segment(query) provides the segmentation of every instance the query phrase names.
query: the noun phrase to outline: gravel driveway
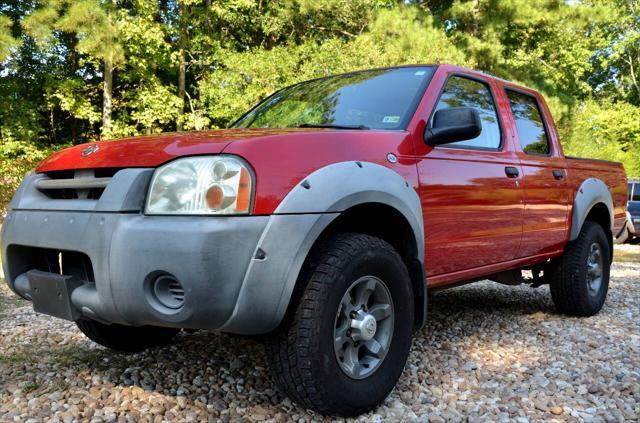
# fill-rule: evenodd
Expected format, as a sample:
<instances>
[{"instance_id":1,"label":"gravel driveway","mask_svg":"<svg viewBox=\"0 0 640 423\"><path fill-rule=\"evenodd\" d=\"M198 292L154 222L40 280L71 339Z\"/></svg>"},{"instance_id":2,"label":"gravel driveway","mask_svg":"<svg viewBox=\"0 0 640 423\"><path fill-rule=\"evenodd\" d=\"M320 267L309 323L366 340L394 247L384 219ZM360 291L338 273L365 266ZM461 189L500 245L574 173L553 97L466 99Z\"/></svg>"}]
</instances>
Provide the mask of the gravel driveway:
<instances>
[{"instance_id":1,"label":"gravel driveway","mask_svg":"<svg viewBox=\"0 0 640 423\"><path fill-rule=\"evenodd\" d=\"M609 296L602 313L589 319L569 318L555 313L547 288L510 287L484 282L439 293L431 299L429 324L415 338L408 364L396 389L379 409L358 419L362 421L476 421L639 421L640 409L640 247L624 246L616 252L619 260L613 267ZM4 285L0 289L0 421L115 421L207 421L323 421L322 417L302 410L275 391L268 375L262 344L251 340L205 332L181 333L176 345L129 356L112 353L85 339L76 329L74 324L35 314L27 303L15 299Z\"/></svg>"}]
</instances>

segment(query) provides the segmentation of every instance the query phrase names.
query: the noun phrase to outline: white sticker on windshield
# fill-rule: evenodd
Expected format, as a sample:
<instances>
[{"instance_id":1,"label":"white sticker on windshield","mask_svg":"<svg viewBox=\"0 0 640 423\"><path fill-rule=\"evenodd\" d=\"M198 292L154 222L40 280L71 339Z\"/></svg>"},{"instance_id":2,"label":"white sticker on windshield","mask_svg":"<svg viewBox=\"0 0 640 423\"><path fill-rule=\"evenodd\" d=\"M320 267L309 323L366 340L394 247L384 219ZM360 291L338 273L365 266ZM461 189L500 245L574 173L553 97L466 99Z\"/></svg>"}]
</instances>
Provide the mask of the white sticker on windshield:
<instances>
[{"instance_id":1,"label":"white sticker on windshield","mask_svg":"<svg viewBox=\"0 0 640 423\"><path fill-rule=\"evenodd\" d=\"M426 74L426 71L422 70L418 71L417 71L413 74L416 76L422 76Z\"/></svg>"},{"instance_id":2,"label":"white sticker on windshield","mask_svg":"<svg viewBox=\"0 0 640 423\"><path fill-rule=\"evenodd\" d=\"M400 120L400 116L384 116L383 120L381 121L384 123L398 123Z\"/></svg>"}]
</instances>

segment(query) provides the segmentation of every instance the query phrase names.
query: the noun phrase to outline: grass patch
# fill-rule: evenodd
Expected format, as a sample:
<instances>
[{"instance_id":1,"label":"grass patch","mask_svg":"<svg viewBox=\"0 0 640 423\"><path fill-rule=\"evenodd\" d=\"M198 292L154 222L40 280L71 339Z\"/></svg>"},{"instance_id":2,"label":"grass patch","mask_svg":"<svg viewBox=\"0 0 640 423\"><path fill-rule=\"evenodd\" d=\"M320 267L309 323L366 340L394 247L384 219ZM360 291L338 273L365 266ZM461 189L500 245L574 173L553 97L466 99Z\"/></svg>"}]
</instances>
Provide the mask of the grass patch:
<instances>
[{"instance_id":1,"label":"grass patch","mask_svg":"<svg viewBox=\"0 0 640 423\"><path fill-rule=\"evenodd\" d=\"M36 365L43 365L53 370L57 368L72 369L86 369L91 371L104 372L120 372L130 365L127 361L125 356L121 356L110 351L102 349L90 350L78 345L71 345L60 348L44 350L36 347L26 347L18 351L8 354L0 355L0 366L4 366L9 368L13 368L19 371L26 366L28 372L30 367Z\"/></svg>"},{"instance_id":2,"label":"grass patch","mask_svg":"<svg viewBox=\"0 0 640 423\"><path fill-rule=\"evenodd\" d=\"M623 262L640 263L640 245L628 245L620 245L615 247L614 254L614 262Z\"/></svg>"},{"instance_id":3,"label":"grass patch","mask_svg":"<svg viewBox=\"0 0 640 423\"><path fill-rule=\"evenodd\" d=\"M25 384L22 388L24 393L28 393L27 394L36 390L41 386L38 383L32 382L31 381L26 383Z\"/></svg>"},{"instance_id":4,"label":"grass patch","mask_svg":"<svg viewBox=\"0 0 640 423\"><path fill-rule=\"evenodd\" d=\"M52 351L49 360L50 363L54 364L58 364L64 367L70 367L80 365L91 367L100 367L100 363L104 363L104 358L111 358L114 354L104 350L89 350L81 348L77 346L68 346L61 349Z\"/></svg>"},{"instance_id":5,"label":"grass patch","mask_svg":"<svg viewBox=\"0 0 640 423\"><path fill-rule=\"evenodd\" d=\"M24 350L22 351L6 355L0 355L0 364L11 366L21 365L34 363L36 356L35 351Z\"/></svg>"},{"instance_id":6,"label":"grass patch","mask_svg":"<svg viewBox=\"0 0 640 423\"><path fill-rule=\"evenodd\" d=\"M67 368L77 367L88 368L94 371L118 371L123 370L128 366L126 357L105 349L86 349L82 347L74 346L68 346L63 348L51 351L47 361L50 365L56 365Z\"/></svg>"},{"instance_id":7,"label":"grass patch","mask_svg":"<svg viewBox=\"0 0 640 423\"><path fill-rule=\"evenodd\" d=\"M15 294L6 286L3 278L0 278L0 317L5 314L12 309L23 306L27 305L28 302L24 300Z\"/></svg>"}]
</instances>

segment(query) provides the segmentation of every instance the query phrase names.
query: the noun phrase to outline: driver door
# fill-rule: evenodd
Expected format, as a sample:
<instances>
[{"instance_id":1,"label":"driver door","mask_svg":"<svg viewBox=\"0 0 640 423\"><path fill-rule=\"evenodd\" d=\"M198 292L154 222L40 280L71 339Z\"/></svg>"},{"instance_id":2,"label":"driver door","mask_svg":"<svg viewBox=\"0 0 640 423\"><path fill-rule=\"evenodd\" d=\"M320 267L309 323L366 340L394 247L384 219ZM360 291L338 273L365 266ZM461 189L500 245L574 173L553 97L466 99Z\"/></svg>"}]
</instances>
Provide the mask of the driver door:
<instances>
[{"instance_id":1,"label":"driver door","mask_svg":"<svg viewBox=\"0 0 640 423\"><path fill-rule=\"evenodd\" d=\"M438 100L431 115L442 108L471 107L479 112L482 123L482 132L474 139L432 147L424 145L415 149L423 152L418 158L419 193L423 211L426 247L425 257L429 286L451 283L482 272L483 267L508 261L517 257L521 242L524 204L520 181L522 173L518 158L506 141L510 139L498 111L495 93L497 89L490 79L474 75L456 73L448 75L444 83Z\"/></svg>"}]
</instances>

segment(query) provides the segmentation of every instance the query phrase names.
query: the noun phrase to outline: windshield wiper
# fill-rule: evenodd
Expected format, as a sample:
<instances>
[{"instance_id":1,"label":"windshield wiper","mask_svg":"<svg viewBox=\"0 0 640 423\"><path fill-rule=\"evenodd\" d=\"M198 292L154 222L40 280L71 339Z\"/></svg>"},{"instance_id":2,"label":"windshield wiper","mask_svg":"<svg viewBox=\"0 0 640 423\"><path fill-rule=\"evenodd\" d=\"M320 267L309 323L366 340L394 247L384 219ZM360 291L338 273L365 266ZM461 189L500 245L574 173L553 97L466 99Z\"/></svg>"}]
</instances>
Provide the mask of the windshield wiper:
<instances>
[{"instance_id":1,"label":"windshield wiper","mask_svg":"<svg viewBox=\"0 0 640 423\"><path fill-rule=\"evenodd\" d=\"M369 130L370 128L364 125L348 125L326 124L320 124L305 123L298 125L298 128L326 128L335 129L356 130Z\"/></svg>"}]
</instances>

